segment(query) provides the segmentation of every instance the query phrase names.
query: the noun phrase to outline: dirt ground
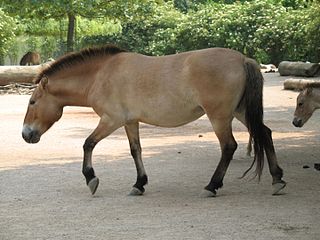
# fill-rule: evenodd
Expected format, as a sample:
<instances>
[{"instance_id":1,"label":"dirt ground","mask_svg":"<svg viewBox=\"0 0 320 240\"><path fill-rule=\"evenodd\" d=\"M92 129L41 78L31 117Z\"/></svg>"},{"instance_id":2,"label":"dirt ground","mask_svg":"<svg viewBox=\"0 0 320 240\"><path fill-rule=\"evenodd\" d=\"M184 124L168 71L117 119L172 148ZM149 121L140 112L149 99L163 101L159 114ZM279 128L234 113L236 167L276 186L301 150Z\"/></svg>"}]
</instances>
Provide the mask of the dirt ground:
<instances>
[{"instance_id":1,"label":"dirt ground","mask_svg":"<svg viewBox=\"0 0 320 240\"><path fill-rule=\"evenodd\" d=\"M284 78L275 73L265 74L264 102L265 106L265 122L273 131L274 141L280 166L284 169L284 180L289 183L281 196L272 196L271 177L266 167L261 181L239 178L253 160L246 156L246 146L248 135L244 127L238 122L234 120L234 135L239 145L225 178L223 187L216 198L203 198L199 197L203 188L209 181L220 157L219 145L206 116L183 127L168 129L141 124L141 137L145 167L149 176L149 182L144 196L139 197L127 196L136 178L135 166L129 152L129 146L122 128L98 144L94 152L94 168L101 182L95 196L91 196L81 172L82 158L82 146L85 139L96 126L98 119L90 109L82 108L66 108L62 119L42 137L40 143L32 145L25 143L21 137L22 124L29 96L25 95L0 95L1 146L0 161L0 240L69 239L147 239L238 240L279 239L283 240L320 239L320 171L314 170L314 163L320 163L320 111L316 113L301 130L291 125L297 92L282 90Z\"/></svg>"}]
</instances>

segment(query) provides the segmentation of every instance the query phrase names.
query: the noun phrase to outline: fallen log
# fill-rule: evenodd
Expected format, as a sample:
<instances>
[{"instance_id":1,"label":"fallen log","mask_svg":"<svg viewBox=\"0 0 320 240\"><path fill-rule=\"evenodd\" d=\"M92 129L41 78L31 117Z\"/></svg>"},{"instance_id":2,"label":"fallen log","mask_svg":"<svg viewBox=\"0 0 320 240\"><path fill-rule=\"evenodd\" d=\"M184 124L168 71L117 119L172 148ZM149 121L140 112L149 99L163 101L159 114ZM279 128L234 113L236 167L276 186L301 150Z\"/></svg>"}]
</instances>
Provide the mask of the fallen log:
<instances>
[{"instance_id":1,"label":"fallen log","mask_svg":"<svg viewBox=\"0 0 320 240\"><path fill-rule=\"evenodd\" d=\"M279 63L278 70L281 76L290 76L288 75L297 76L302 76L311 77L315 76L320 75L320 64L318 63L313 63L295 62L283 61Z\"/></svg>"},{"instance_id":2,"label":"fallen log","mask_svg":"<svg viewBox=\"0 0 320 240\"><path fill-rule=\"evenodd\" d=\"M0 86L9 85L7 84L16 83L32 83L33 78L44 68L48 65L46 64L42 64L44 65L24 66L0 66Z\"/></svg>"},{"instance_id":3,"label":"fallen log","mask_svg":"<svg viewBox=\"0 0 320 240\"><path fill-rule=\"evenodd\" d=\"M290 78L292 79L286 79L284 82L284 89L287 90L301 90L309 86L316 87L320 87L320 80L314 80L298 79L294 79Z\"/></svg>"}]
</instances>

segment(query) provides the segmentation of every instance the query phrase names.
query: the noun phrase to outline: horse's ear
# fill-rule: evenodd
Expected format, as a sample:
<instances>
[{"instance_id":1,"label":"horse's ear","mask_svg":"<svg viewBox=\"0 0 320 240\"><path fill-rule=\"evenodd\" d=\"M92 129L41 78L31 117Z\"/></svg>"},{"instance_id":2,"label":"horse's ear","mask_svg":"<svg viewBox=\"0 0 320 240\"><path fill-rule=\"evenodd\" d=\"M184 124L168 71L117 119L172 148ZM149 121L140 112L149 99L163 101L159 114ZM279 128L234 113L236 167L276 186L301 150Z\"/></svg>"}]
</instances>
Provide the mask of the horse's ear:
<instances>
[{"instance_id":1,"label":"horse's ear","mask_svg":"<svg viewBox=\"0 0 320 240\"><path fill-rule=\"evenodd\" d=\"M46 89L47 87L48 81L48 77L47 76L43 76L43 77L40 82L41 85L43 89Z\"/></svg>"}]
</instances>

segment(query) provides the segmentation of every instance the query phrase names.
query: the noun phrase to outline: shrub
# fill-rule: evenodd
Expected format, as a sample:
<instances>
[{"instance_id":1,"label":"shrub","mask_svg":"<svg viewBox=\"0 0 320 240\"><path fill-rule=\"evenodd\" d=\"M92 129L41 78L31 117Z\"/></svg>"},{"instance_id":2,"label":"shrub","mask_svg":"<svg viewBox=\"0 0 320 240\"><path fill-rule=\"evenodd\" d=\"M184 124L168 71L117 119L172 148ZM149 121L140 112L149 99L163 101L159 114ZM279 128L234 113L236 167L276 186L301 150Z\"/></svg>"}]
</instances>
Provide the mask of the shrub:
<instances>
[{"instance_id":1,"label":"shrub","mask_svg":"<svg viewBox=\"0 0 320 240\"><path fill-rule=\"evenodd\" d=\"M261 62L278 64L281 60L308 61L320 62L320 48L319 44L320 34L320 6L316 3L304 7L301 0L291 1L283 1L264 0L260 1L238 1L232 4L224 4L212 2L196 5L185 13L180 12L173 7L172 2L164 5L158 5L154 0L143 4L136 5L134 9L127 13L127 18L122 21L122 32L109 36L103 35L84 38L84 43L97 45L111 42L129 50L151 55L161 55L197 49L212 47L223 47L235 49Z\"/></svg>"},{"instance_id":2,"label":"shrub","mask_svg":"<svg viewBox=\"0 0 320 240\"><path fill-rule=\"evenodd\" d=\"M14 19L11 17L7 15L0 9L0 64L3 65L4 63L4 57L7 52L10 48L12 44L13 39L15 35L14 33L16 25Z\"/></svg>"}]
</instances>

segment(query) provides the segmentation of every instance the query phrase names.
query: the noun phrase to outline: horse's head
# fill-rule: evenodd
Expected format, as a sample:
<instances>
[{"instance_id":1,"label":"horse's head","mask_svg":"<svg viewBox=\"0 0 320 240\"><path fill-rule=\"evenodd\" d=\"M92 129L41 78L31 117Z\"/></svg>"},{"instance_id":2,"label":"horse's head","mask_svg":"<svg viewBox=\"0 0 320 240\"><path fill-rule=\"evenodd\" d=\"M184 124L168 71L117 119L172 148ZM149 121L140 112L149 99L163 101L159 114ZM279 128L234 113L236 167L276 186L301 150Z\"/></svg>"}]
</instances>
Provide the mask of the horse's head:
<instances>
[{"instance_id":1,"label":"horse's head","mask_svg":"<svg viewBox=\"0 0 320 240\"><path fill-rule=\"evenodd\" d=\"M293 122L292 122L294 126L298 127L302 127L308 120L312 115L316 108L315 103L313 100L313 89L311 88L307 88L304 90L298 95L297 100L296 108L295 110Z\"/></svg>"},{"instance_id":2,"label":"horse's head","mask_svg":"<svg viewBox=\"0 0 320 240\"><path fill-rule=\"evenodd\" d=\"M35 143L39 142L41 135L47 131L54 123L59 120L62 115L63 110L63 106L59 103L56 97L49 93L48 88L48 77L43 77L40 81L39 85L34 91L29 101L28 108L25 117L23 125L22 136L25 141L29 143Z\"/></svg>"}]
</instances>

